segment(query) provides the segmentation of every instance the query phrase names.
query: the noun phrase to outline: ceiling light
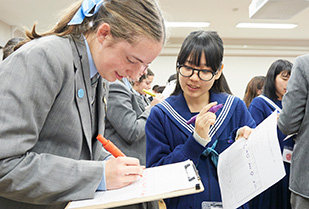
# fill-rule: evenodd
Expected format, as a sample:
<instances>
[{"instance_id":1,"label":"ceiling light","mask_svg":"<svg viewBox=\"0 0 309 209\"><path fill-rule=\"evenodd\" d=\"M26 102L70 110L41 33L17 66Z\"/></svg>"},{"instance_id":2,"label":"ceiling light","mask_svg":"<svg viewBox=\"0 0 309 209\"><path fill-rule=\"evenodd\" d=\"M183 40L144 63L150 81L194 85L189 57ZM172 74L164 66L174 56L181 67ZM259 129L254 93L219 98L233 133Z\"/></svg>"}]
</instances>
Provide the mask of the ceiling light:
<instances>
[{"instance_id":1,"label":"ceiling light","mask_svg":"<svg viewBox=\"0 0 309 209\"><path fill-rule=\"evenodd\" d=\"M238 28L256 28L273 29L292 29L298 26L297 24L282 24L266 23L239 23L235 26Z\"/></svg>"},{"instance_id":2,"label":"ceiling light","mask_svg":"<svg viewBox=\"0 0 309 209\"><path fill-rule=\"evenodd\" d=\"M166 26L169 27L186 27L190 28L191 27L199 27L197 28L205 27L209 27L210 23L206 22L165 22Z\"/></svg>"}]
</instances>

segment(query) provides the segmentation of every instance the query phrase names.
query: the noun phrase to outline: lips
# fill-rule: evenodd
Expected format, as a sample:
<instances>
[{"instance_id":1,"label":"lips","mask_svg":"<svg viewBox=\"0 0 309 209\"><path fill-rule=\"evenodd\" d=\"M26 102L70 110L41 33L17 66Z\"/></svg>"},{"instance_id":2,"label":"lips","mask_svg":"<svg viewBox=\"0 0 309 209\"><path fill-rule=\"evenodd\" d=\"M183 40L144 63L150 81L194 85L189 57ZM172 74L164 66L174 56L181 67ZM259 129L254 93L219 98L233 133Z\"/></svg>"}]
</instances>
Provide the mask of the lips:
<instances>
[{"instance_id":1,"label":"lips","mask_svg":"<svg viewBox=\"0 0 309 209\"><path fill-rule=\"evenodd\" d=\"M200 88L199 87L194 85L188 84L187 83L188 88L192 90L196 90Z\"/></svg>"},{"instance_id":2,"label":"lips","mask_svg":"<svg viewBox=\"0 0 309 209\"><path fill-rule=\"evenodd\" d=\"M116 72L115 71L116 77L119 81L120 80L124 77L120 75Z\"/></svg>"}]
</instances>

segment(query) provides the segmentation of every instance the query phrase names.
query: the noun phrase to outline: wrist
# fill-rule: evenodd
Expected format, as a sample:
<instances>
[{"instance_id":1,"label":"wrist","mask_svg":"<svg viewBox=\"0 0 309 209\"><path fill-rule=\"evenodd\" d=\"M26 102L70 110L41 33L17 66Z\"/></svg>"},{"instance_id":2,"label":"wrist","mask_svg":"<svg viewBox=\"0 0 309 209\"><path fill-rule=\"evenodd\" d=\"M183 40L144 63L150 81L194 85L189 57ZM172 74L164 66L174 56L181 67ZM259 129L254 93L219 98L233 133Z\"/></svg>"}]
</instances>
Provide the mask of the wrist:
<instances>
[{"instance_id":1,"label":"wrist","mask_svg":"<svg viewBox=\"0 0 309 209\"><path fill-rule=\"evenodd\" d=\"M206 139L201 137L202 136L199 136L194 130L193 136L195 140L203 146L206 147L207 144L211 141L211 137L208 136Z\"/></svg>"}]
</instances>

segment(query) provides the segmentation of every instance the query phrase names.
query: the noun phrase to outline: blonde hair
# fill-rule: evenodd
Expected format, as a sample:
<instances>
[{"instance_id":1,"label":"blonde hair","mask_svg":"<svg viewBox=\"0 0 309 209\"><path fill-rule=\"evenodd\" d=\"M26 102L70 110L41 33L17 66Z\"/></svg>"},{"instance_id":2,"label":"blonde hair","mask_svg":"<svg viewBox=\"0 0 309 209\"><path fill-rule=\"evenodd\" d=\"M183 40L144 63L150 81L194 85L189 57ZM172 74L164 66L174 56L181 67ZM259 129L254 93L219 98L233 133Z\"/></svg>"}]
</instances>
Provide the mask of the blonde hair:
<instances>
[{"instance_id":1,"label":"blonde hair","mask_svg":"<svg viewBox=\"0 0 309 209\"><path fill-rule=\"evenodd\" d=\"M124 39L130 43L134 43L136 37L143 36L159 42L165 43L166 34L163 16L155 0L105 0L96 14L91 17L86 17L80 25L67 25L78 10L83 2L81 1L77 2L67 9L67 11L57 24L50 30L42 34L38 34L35 29L36 25L35 23L31 31L27 30L25 31L27 38L26 42L39 37L50 35L64 36L69 35L76 37L96 31L99 26L103 23L109 24L111 28L111 33L114 38Z\"/></svg>"}]
</instances>

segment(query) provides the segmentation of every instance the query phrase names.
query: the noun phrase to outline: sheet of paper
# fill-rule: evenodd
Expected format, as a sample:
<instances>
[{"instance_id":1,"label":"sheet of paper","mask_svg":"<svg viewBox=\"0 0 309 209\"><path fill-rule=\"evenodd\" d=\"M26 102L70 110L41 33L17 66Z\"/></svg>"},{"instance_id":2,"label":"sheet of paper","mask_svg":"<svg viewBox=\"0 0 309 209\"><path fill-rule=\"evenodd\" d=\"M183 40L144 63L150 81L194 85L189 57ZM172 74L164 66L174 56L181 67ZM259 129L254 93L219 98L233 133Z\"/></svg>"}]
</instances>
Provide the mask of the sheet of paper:
<instances>
[{"instance_id":1,"label":"sheet of paper","mask_svg":"<svg viewBox=\"0 0 309 209\"><path fill-rule=\"evenodd\" d=\"M277 182L285 176L285 171L277 135L277 113L274 112L254 129L247 140L243 138L238 140L227 149L219 155L218 168L218 175L222 198L223 208L232 209L239 207Z\"/></svg>"},{"instance_id":2,"label":"sheet of paper","mask_svg":"<svg viewBox=\"0 0 309 209\"><path fill-rule=\"evenodd\" d=\"M176 84L176 80L172 80L174 81L169 82L164 89L162 93L162 94L164 97L165 98L169 97L173 92L175 90Z\"/></svg>"},{"instance_id":3,"label":"sheet of paper","mask_svg":"<svg viewBox=\"0 0 309 209\"><path fill-rule=\"evenodd\" d=\"M197 175L195 171L191 160L186 160L188 161L161 166L150 168L145 169L142 177L129 186L119 189L102 192L96 192L93 199L78 201L74 201L69 205L68 209L78 208L82 207L105 204L106 203L117 202L130 199L142 197L152 196L164 193L186 189L190 188L194 188L198 181Z\"/></svg>"}]
</instances>

